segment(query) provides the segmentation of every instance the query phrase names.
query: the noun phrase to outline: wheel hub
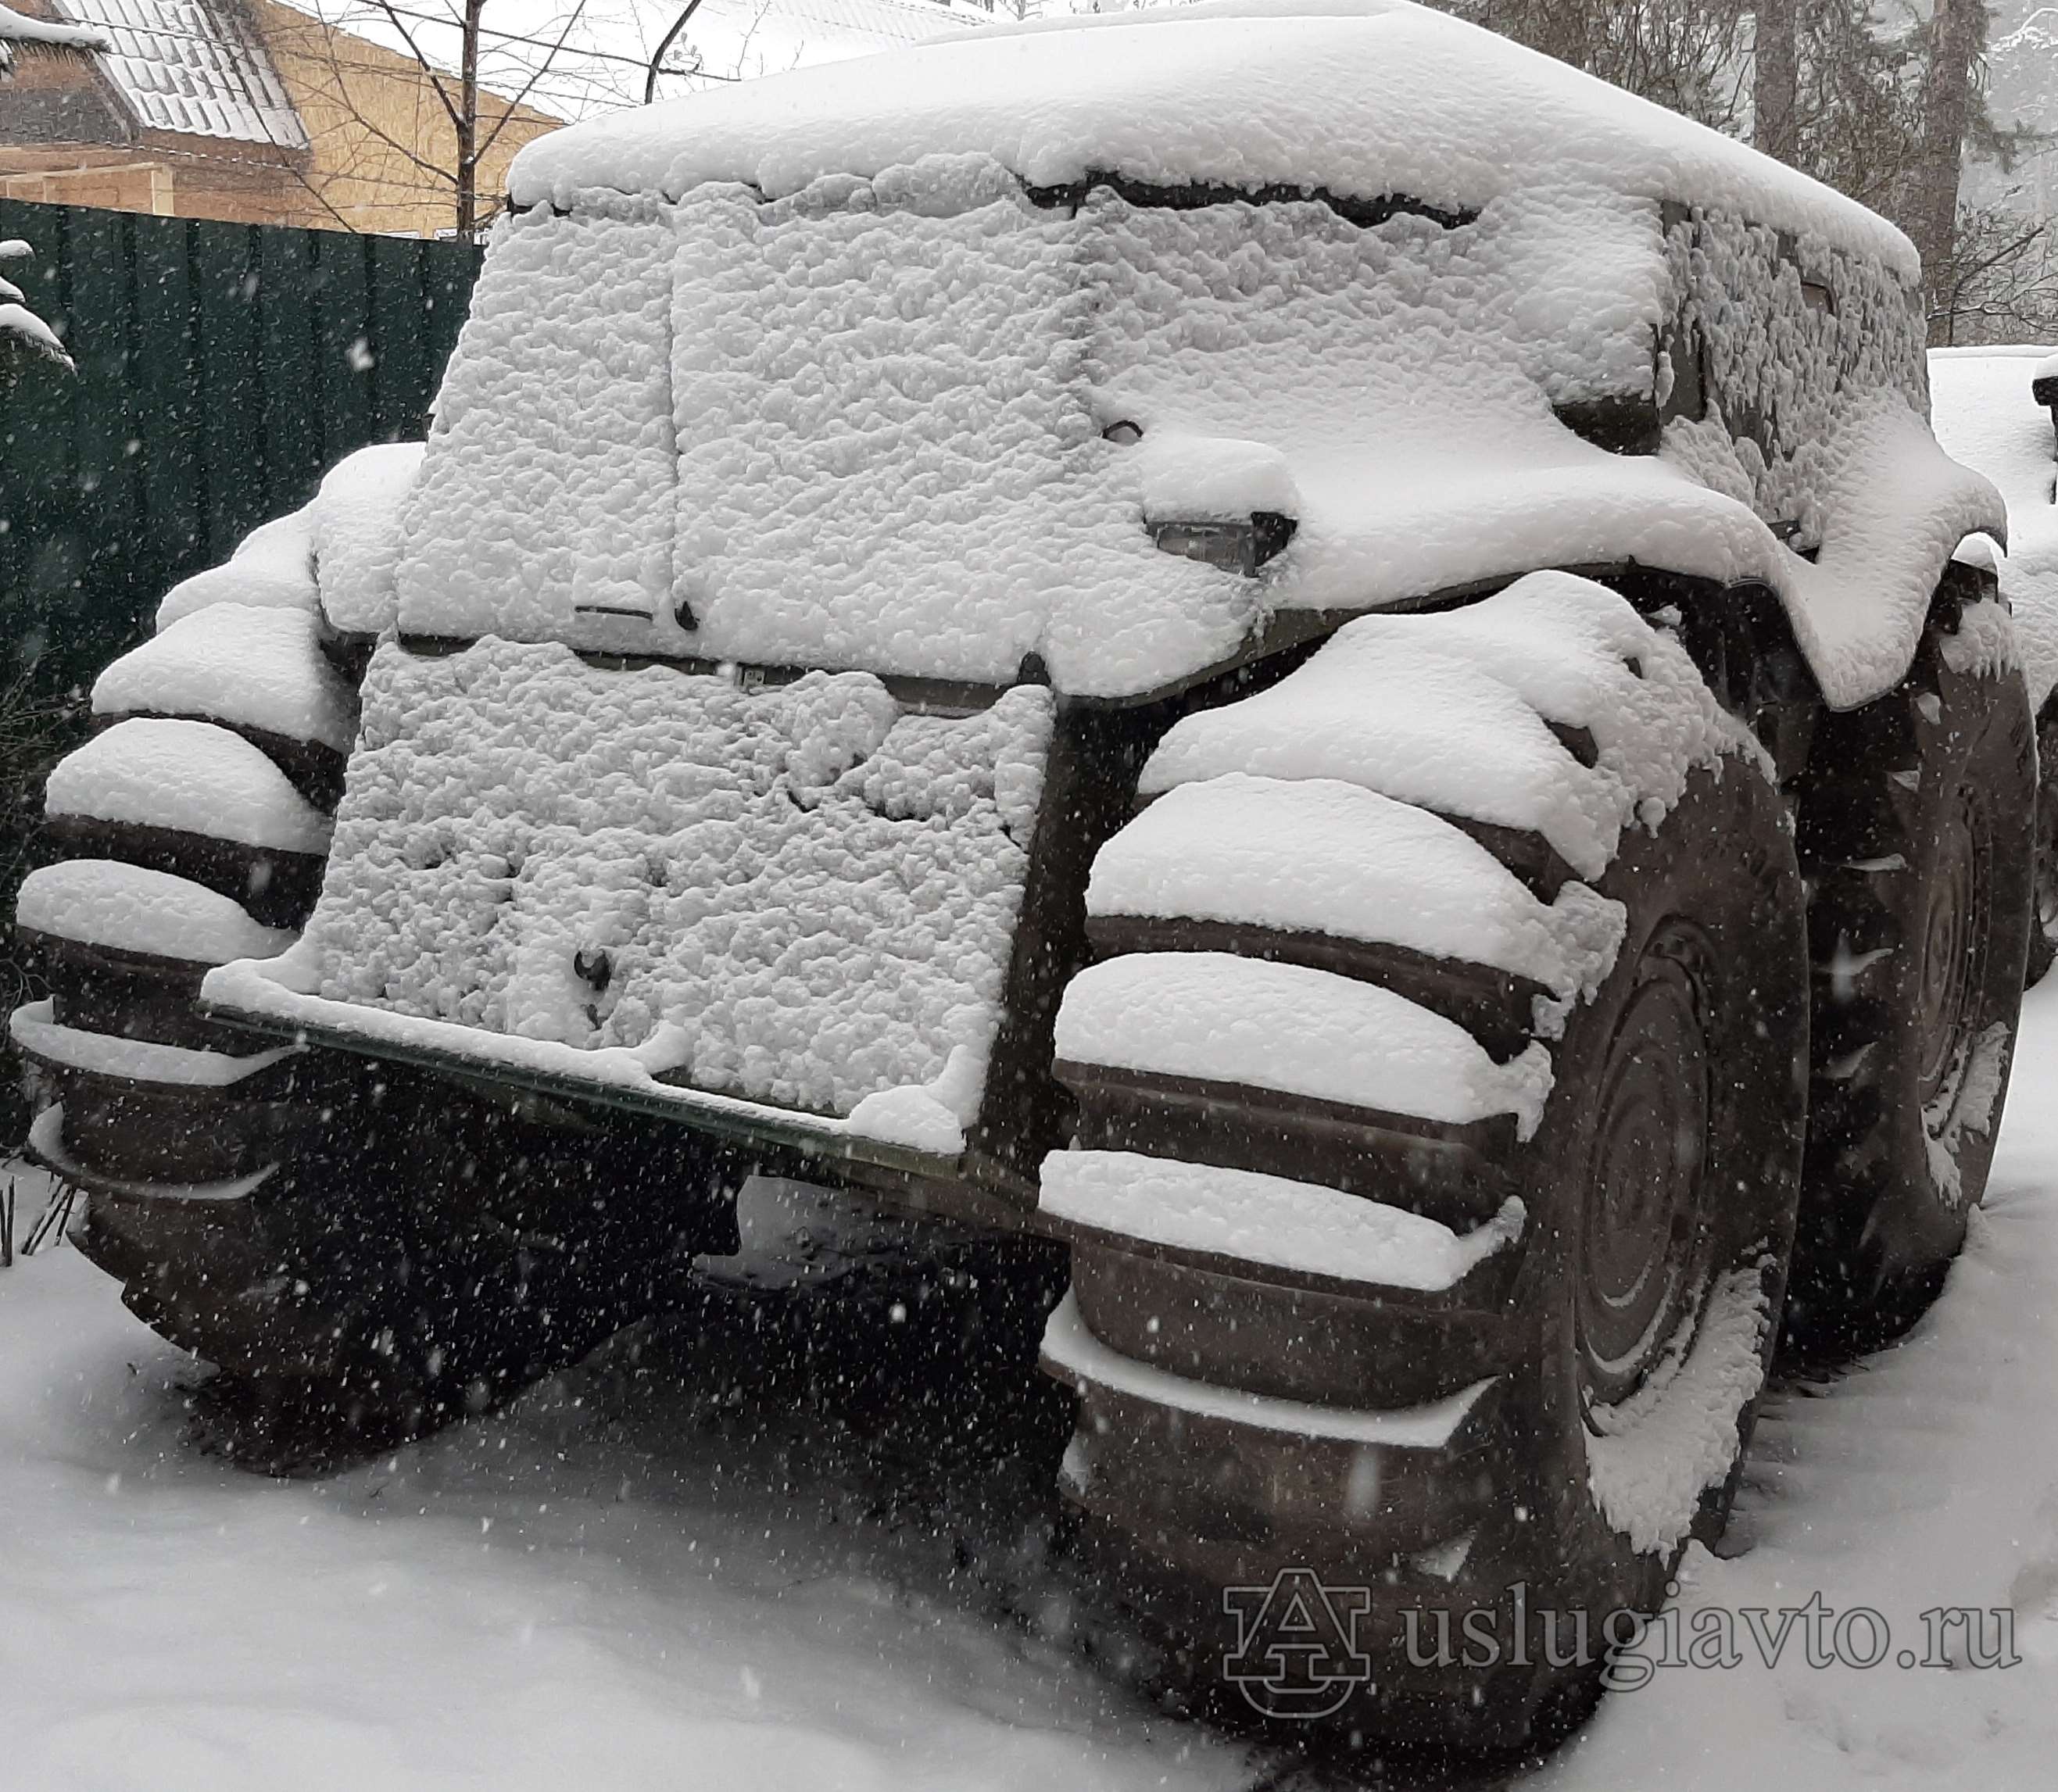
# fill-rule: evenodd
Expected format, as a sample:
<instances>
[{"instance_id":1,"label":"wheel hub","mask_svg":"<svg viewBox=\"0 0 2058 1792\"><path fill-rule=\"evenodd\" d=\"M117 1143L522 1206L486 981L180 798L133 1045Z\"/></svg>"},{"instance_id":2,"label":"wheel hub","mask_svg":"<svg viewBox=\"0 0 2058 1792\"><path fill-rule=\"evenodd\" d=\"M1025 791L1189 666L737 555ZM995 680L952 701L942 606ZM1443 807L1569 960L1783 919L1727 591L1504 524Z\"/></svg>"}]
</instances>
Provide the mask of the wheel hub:
<instances>
[{"instance_id":1,"label":"wheel hub","mask_svg":"<svg viewBox=\"0 0 2058 1792\"><path fill-rule=\"evenodd\" d=\"M1917 1009L1921 1032L1920 1095L1925 1112L1949 1110L1953 1083L1962 1075L1978 1027L1980 997L1985 979L1990 902L1988 892L1990 848L1983 813L1970 792L1961 788L1937 832L1934 874L1924 926Z\"/></svg>"},{"instance_id":2,"label":"wheel hub","mask_svg":"<svg viewBox=\"0 0 2058 1792\"><path fill-rule=\"evenodd\" d=\"M1709 1065L1694 941L1675 931L1647 946L1611 1041L1599 1091L1598 1117L1589 1147L1579 1263L1576 1307L1581 1370L1590 1402L1611 1405L1640 1386L1690 1314L1695 1294L1710 1114Z\"/></svg>"}]
</instances>

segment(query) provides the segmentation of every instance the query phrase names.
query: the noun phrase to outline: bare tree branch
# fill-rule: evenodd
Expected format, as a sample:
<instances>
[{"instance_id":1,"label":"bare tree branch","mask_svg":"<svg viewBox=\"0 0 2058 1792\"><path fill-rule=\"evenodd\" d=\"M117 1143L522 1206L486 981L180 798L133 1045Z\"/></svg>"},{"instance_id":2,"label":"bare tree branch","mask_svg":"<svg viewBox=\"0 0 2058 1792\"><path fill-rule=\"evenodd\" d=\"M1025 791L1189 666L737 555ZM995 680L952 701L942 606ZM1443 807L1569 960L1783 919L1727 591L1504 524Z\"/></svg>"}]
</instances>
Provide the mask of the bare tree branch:
<instances>
[{"instance_id":1,"label":"bare tree branch","mask_svg":"<svg viewBox=\"0 0 2058 1792\"><path fill-rule=\"evenodd\" d=\"M444 87L443 77L431 61L422 52L413 35L403 22L399 11L387 0L370 0L379 12L401 37L445 109L454 127L459 123L459 111Z\"/></svg>"},{"instance_id":2,"label":"bare tree branch","mask_svg":"<svg viewBox=\"0 0 2058 1792\"><path fill-rule=\"evenodd\" d=\"M539 63L518 90L503 102L501 116L477 151L482 157L488 153L516 110L523 105L554 59L562 52L571 32L584 14L587 0L577 0L559 36L544 61Z\"/></svg>"},{"instance_id":3,"label":"bare tree branch","mask_svg":"<svg viewBox=\"0 0 2058 1792\"><path fill-rule=\"evenodd\" d=\"M484 21L495 0L447 0L447 17L405 0L315 0L306 50L318 67L317 86L326 104L348 120L352 143L345 168L327 165L314 180L303 180L324 213L345 222L368 211L391 217L398 208L380 192L407 186L407 170L436 190L453 233L470 240L483 230L491 209L481 185L509 147L553 122L530 100L560 75L576 93L582 76L566 66L586 54L571 46L590 10L590 0L571 0L538 38L488 30ZM368 195L361 204L340 190L360 185ZM352 23L372 34L369 42L348 32ZM511 78L495 85L494 69L503 69ZM596 98L603 89L587 75Z\"/></svg>"}]
</instances>

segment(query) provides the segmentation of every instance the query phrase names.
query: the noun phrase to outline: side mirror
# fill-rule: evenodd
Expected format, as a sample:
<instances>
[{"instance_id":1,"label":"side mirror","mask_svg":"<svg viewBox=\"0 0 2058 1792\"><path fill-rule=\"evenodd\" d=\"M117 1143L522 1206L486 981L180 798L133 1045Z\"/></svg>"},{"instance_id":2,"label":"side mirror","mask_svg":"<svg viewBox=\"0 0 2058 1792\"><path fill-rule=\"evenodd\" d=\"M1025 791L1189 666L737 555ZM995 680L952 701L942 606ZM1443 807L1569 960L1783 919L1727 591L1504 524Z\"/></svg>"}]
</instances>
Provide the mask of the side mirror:
<instances>
[{"instance_id":1,"label":"side mirror","mask_svg":"<svg viewBox=\"0 0 2058 1792\"><path fill-rule=\"evenodd\" d=\"M2052 418L2054 431L2054 450L2058 451L2058 355L2038 364L2031 384L2034 402L2046 408Z\"/></svg>"},{"instance_id":2,"label":"side mirror","mask_svg":"<svg viewBox=\"0 0 2058 1792\"><path fill-rule=\"evenodd\" d=\"M1192 435L1155 430L1126 449L1138 458L1144 524L1158 550L1249 577L1285 550L1297 530L1298 492L1284 454L1269 444L1234 438Z\"/></svg>"}]
</instances>

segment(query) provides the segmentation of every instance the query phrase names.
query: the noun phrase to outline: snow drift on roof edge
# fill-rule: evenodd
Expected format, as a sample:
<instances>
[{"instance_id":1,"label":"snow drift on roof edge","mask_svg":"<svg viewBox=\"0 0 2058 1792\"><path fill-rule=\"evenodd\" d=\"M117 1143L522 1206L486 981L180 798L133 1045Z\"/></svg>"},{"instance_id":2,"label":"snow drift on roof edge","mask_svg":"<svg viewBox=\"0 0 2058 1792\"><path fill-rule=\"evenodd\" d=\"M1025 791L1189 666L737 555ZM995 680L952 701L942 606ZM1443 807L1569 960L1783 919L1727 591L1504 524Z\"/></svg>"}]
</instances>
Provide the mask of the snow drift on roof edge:
<instances>
[{"instance_id":1,"label":"snow drift on roof edge","mask_svg":"<svg viewBox=\"0 0 2058 1792\"><path fill-rule=\"evenodd\" d=\"M777 197L829 173L867 174L944 153L989 154L1031 186L1059 186L1100 172L1153 185L1309 185L1365 199L1397 193L1472 209L1514 188L1590 188L1718 207L1883 261L1912 283L1917 260L1906 237L1864 206L1720 134L1473 26L1406 4L1236 2L1024 30L999 26L898 50L891 79L869 58L795 71L554 132L522 149L510 171L515 205L564 204L582 187L677 197L703 182L740 181Z\"/></svg>"}]
</instances>

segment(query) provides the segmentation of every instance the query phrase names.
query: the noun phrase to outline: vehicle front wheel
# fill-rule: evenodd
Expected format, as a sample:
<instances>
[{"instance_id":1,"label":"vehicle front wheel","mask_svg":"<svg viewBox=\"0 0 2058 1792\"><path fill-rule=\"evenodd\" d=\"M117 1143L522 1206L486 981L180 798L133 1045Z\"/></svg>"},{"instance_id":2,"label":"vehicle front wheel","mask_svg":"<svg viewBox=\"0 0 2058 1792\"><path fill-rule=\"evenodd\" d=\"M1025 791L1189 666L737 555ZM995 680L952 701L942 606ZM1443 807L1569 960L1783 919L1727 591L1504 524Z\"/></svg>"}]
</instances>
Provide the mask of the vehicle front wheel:
<instances>
[{"instance_id":1,"label":"vehicle front wheel","mask_svg":"<svg viewBox=\"0 0 2058 1792\"><path fill-rule=\"evenodd\" d=\"M1045 1163L1043 1206L1074 1238L1074 1289L1046 1337L1045 1363L1081 1400L1065 1477L1091 1559L1120 1588L1130 1615L1169 1644L1181 1683L1220 1711L1329 1719L1402 1740L1520 1743L1593 1697L1610 1629L1655 1609L1689 1532L1719 1526L1746 1444L1785 1289L1805 1122L1807 975L1802 888L1786 807L1754 752L1716 709L1680 646L1598 586L1540 574L1466 612L1355 624L1273 690L1178 724L1144 776L1163 791L1100 856L1089 904L1102 960L1075 980L1059 1025L1061 1070L1082 1101L1077 1146ZM1615 803L1619 829L1593 836L1559 800L1569 791Z\"/></svg>"}]
</instances>

